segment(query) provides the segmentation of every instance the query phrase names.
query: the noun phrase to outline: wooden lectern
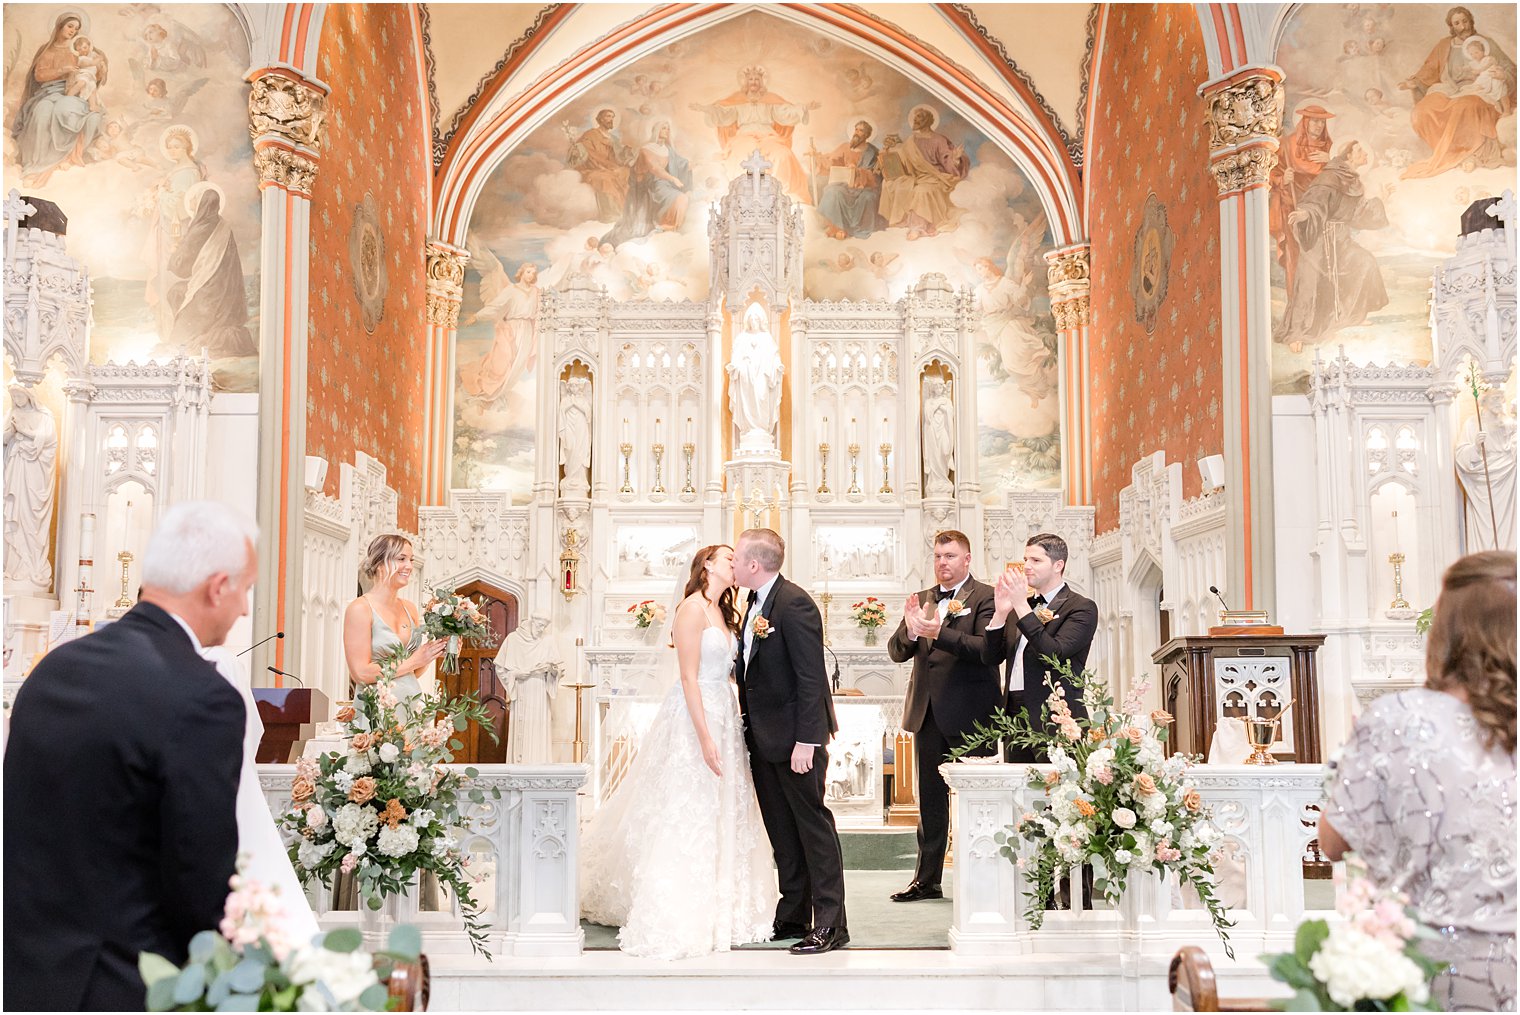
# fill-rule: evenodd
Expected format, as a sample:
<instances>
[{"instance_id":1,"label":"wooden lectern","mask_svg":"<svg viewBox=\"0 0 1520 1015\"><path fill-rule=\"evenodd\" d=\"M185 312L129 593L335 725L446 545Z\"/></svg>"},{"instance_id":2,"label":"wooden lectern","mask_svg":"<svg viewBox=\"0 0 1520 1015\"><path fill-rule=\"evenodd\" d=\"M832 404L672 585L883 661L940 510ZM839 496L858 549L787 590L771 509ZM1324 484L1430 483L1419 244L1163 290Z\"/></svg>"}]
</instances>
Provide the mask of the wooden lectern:
<instances>
[{"instance_id":1,"label":"wooden lectern","mask_svg":"<svg viewBox=\"0 0 1520 1015\"><path fill-rule=\"evenodd\" d=\"M307 688L261 688L253 688L253 696L265 730L256 755L256 761L261 764L279 764L292 763L299 757L304 743L315 735L317 723L327 720L329 711L328 700L320 690Z\"/></svg>"},{"instance_id":2,"label":"wooden lectern","mask_svg":"<svg viewBox=\"0 0 1520 1015\"><path fill-rule=\"evenodd\" d=\"M1281 739L1271 753L1279 760L1318 764L1322 761L1315 652L1325 640L1325 635L1290 635L1279 633L1249 633L1247 629L1233 628L1241 633L1173 638L1151 656L1160 665L1163 707L1175 716L1174 736L1167 745L1169 752L1207 755L1219 718L1275 717L1293 703L1283 720Z\"/></svg>"}]
</instances>

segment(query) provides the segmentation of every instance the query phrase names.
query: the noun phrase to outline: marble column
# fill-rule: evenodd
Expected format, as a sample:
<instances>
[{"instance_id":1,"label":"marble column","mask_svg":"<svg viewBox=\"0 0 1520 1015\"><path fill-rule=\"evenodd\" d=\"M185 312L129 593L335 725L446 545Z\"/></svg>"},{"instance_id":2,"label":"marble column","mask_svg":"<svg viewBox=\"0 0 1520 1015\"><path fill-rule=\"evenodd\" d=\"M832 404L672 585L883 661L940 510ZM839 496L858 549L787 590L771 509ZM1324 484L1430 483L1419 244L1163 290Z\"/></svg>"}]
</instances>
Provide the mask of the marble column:
<instances>
[{"instance_id":1,"label":"marble column","mask_svg":"<svg viewBox=\"0 0 1520 1015\"><path fill-rule=\"evenodd\" d=\"M446 506L448 502L452 436L452 394L455 365L454 351L465 271L471 258L468 252L438 240L429 240L425 246L427 339L425 428L426 438L423 463L423 505Z\"/></svg>"},{"instance_id":2,"label":"marble column","mask_svg":"<svg viewBox=\"0 0 1520 1015\"><path fill-rule=\"evenodd\" d=\"M1272 474L1272 331L1270 269L1274 248L1268 225L1269 175L1276 162L1285 99L1281 71L1273 66L1244 67L1198 89L1207 104L1211 148L1210 169L1219 188L1224 434L1227 518L1227 598L1234 609L1275 611L1275 552Z\"/></svg>"},{"instance_id":3,"label":"marble column","mask_svg":"<svg viewBox=\"0 0 1520 1015\"><path fill-rule=\"evenodd\" d=\"M1090 404L1089 396L1090 244L1083 242L1052 251L1045 255L1048 266L1049 293L1062 352L1060 390L1064 452L1062 458L1062 485L1067 506L1092 504Z\"/></svg>"},{"instance_id":4,"label":"marble column","mask_svg":"<svg viewBox=\"0 0 1520 1015\"><path fill-rule=\"evenodd\" d=\"M285 67L267 67L250 72L249 125L262 199L260 326L260 413L258 521L261 533L259 577L255 593L253 641L285 630L288 639L277 639L256 650L251 671L260 675L270 663L285 670L287 657L300 658L293 639L301 636L302 533L305 501L304 478L307 398L307 346L309 327L309 259L311 194L317 171L324 127L327 86Z\"/></svg>"}]
</instances>

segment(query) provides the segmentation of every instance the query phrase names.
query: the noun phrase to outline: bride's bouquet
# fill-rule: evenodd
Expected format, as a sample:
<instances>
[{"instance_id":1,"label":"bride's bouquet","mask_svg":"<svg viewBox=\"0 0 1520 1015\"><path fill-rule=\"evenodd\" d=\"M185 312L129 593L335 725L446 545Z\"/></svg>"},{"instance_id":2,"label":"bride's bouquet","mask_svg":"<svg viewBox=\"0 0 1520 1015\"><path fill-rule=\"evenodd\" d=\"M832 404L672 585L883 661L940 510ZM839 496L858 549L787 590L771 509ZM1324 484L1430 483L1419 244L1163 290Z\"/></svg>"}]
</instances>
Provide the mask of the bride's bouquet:
<instances>
[{"instance_id":1,"label":"bride's bouquet","mask_svg":"<svg viewBox=\"0 0 1520 1015\"><path fill-rule=\"evenodd\" d=\"M362 905L379 910L382 896L406 892L420 871L428 871L454 892L474 949L484 953L485 933L465 869L470 861L459 850L458 831L465 823L460 811L464 801L484 803L484 791L465 784L479 773L472 767L461 773L444 767L464 745L454 736L475 720L496 736L485 709L473 696L417 695L402 703L391 687L396 658L383 660L380 680L359 690L353 705L341 708L336 716L347 742L345 752L298 760L291 790L292 808L279 820L282 827L300 836L290 847L290 858L303 882L317 880L330 888L335 872L357 874Z\"/></svg>"},{"instance_id":2,"label":"bride's bouquet","mask_svg":"<svg viewBox=\"0 0 1520 1015\"><path fill-rule=\"evenodd\" d=\"M1232 959L1226 928L1233 926L1214 890L1211 851L1222 838L1187 771L1199 759L1178 753L1165 758L1163 746L1174 718L1161 709L1143 715L1141 701L1149 682L1140 684L1117 709L1104 681L1089 671L1075 678L1067 662L1045 656L1054 669L1080 690L1089 718L1074 718L1062 687L1047 671L1045 681L1050 693L1037 726L1022 712L1015 718L998 709L988 726L978 724L952 758L1002 740L1045 753L1054 769L1044 772L1030 767L1030 786L1046 796L1038 810L1024 813L1013 827L996 837L1002 855L1023 868L1031 883L1026 914L1032 928L1039 929L1057 880L1081 865L1092 864L1097 875L1093 888L1116 906L1133 873L1171 873L1194 887ZM1019 839L1033 847L1033 857L1018 858Z\"/></svg>"},{"instance_id":3,"label":"bride's bouquet","mask_svg":"<svg viewBox=\"0 0 1520 1015\"><path fill-rule=\"evenodd\" d=\"M442 668L445 673L457 673L459 669L459 653L464 642L488 646L495 639L492 629L474 601L455 592L431 587L430 597L423 610L424 627L430 640L447 639L447 645L442 658Z\"/></svg>"}]
</instances>

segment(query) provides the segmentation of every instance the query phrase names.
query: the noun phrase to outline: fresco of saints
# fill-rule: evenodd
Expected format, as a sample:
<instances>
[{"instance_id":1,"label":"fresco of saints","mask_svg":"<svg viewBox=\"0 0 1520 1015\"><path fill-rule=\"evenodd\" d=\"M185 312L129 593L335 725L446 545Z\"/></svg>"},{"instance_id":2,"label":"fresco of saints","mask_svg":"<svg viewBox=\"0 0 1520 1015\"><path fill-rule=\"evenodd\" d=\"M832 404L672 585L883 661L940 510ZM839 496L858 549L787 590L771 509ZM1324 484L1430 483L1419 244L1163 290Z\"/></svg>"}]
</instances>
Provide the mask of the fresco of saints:
<instances>
[{"instance_id":1,"label":"fresco of saints","mask_svg":"<svg viewBox=\"0 0 1520 1015\"><path fill-rule=\"evenodd\" d=\"M690 161L678 153L673 142L670 121L662 120L654 123L648 142L641 146L634 160L629 180L627 201L617 225L602 238L600 243L616 245L660 231L678 231L684 222L692 183Z\"/></svg>"},{"instance_id":2,"label":"fresco of saints","mask_svg":"<svg viewBox=\"0 0 1520 1015\"><path fill-rule=\"evenodd\" d=\"M1279 159L1270 176L1269 220L1272 234L1277 238L1278 261L1284 266L1286 292L1292 293L1300 249L1287 226L1288 218L1296 208L1299 200L1331 157L1332 141L1328 121L1335 115L1317 104L1298 109L1298 122L1293 132L1280 146Z\"/></svg>"},{"instance_id":3,"label":"fresco of saints","mask_svg":"<svg viewBox=\"0 0 1520 1015\"><path fill-rule=\"evenodd\" d=\"M460 367L461 384L467 394L488 402L498 400L524 374L531 370L536 354L536 333L540 296L537 265L525 261L510 281L500 260L482 243L474 241L468 244L472 255L472 264L481 274L482 307L460 325L466 327L480 320L491 321L494 333L491 348L478 364Z\"/></svg>"},{"instance_id":4,"label":"fresco of saints","mask_svg":"<svg viewBox=\"0 0 1520 1015\"><path fill-rule=\"evenodd\" d=\"M1336 330L1361 324L1369 314L1388 306L1389 298L1375 257L1351 237L1352 230L1377 229L1389 225L1382 199L1368 197L1358 170L1368 165L1369 156L1359 142L1351 141L1343 145L1306 190L1287 222L1300 249L1297 284L1291 292L1283 325L1278 334L1294 353Z\"/></svg>"},{"instance_id":5,"label":"fresco of saints","mask_svg":"<svg viewBox=\"0 0 1520 1015\"><path fill-rule=\"evenodd\" d=\"M820 166L828 181L822 189L817 211L828 223L825 231L831 238L868 237L878 226L881 179L878 161L879 149L868 141L874 130L870 123L861 120L855 126L850 139L832 151L821 156Z\"/></svg>"},{"instance_id":6,"label":"fresco of saints","mask_svg":"<svg viewBox=\"0 0 1520 1015\"><path fill-rule=\"evenodd\" d=\"M614 132L616 114L611 108L602 108L596 115L596 125L573 139L566 163L579 172L583 181L595 192L599 221L616 222L623 211L628 191L630 154Z\"/></svg>"},{"instance_id":7,"label":"fresco of saints","mask_svg":"<svg viewBox=\"0 0 1520 1015\"><path fill-rule=\"evenodd\" d=\"M811 205L808 176L792 149L792 136L797 126L808 122L809 113L822 105L815 100L802 105L792 103L767 88L767 72L763 66L751 65L740 72L741 87L729 96L709 105L692 103L690 108L703 114L707 125L715 128L723 161L744 160L756 149L772 165L771 172L786 193L799 202Z\"/></svg>"},{"instance_id":8,"label":"fresco of saints","mask_svg":"<svg viewBox=\"0 0 1520 1015\"><path fill-rule=\"evenodd\" d=\"M1431 157L1408 167L1401 176L1413 179L1431 177L1460 166L1468 170L1501 166L1505 161L1497 126L1501 117L1515 108L1516 67L1514 61L1490 40L1477 35L1472 12L1461 6L1451 8L1445 17L1450 36L1437 42L1420 68L1398 86L1414 93L1415 103L1411 116L1411 127L1431 149ZM1473 39L1480 39L1485 45L1471 45Z\"/></svg>"},{"instance_id":9,"label":"fresco of saints","mask_svg":"<svg viewBox=\"0 0 1520 1015\"><path fill-rule=\"evenodd\" d=\"M959 212L949 199L955 187L969 175L970 163L964 149L934 129L938 118L934 110L924 104L911 111L912 134L906 142L894 135L885 138L884 179L881 200L881 213L891 227L906 226L909 241L954 227Z\"/></svg>"}]
</instances>

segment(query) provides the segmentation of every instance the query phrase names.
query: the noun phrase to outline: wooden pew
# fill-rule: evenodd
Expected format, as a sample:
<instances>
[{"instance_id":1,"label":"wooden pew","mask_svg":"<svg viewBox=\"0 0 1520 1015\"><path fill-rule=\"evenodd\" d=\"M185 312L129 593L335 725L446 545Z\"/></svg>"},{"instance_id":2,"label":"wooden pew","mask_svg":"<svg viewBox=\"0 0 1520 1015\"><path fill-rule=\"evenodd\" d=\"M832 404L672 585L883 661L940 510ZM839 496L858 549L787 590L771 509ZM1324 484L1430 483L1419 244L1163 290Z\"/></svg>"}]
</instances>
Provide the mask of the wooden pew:
<instances>
[{"instance_id":1,"label":"wooden pew","mask_svg":"<svg viewBox=\"0 0 1520 1015\"><path fill-rule=\"evenodd\" d=\"M1274 1010L1265 998L1220 998L1211 962L1203 949L1196 946L1185 946L1176 953L1170 965L1168 981L1173 1000L1173 1010L1181 1012L1253 1012Z\"/></svg>"}]
</instances>

